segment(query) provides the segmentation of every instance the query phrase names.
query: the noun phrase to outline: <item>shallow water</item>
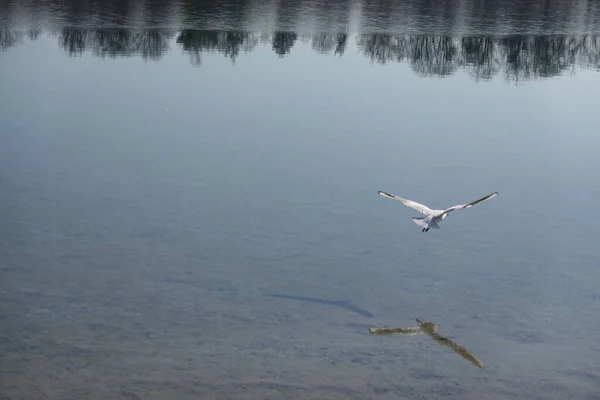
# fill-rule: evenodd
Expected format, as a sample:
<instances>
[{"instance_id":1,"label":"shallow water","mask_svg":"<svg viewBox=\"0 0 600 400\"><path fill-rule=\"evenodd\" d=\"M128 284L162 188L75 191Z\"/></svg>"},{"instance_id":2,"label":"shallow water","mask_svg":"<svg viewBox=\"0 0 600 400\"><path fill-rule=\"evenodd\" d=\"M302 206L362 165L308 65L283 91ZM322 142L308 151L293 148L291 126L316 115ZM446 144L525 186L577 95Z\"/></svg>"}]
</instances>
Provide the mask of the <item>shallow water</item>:
<instances>
[{"instance_id":1,"label":"shallow water","mask_svg":"<svg viewBox=\"0 0 600 400\"><path fill-rule=\"evenodd\" d=\"M536 2L405 1L263 2L34 2L2 0L0 8L0 395L9 399L162 398L388 398L533 399L595 398L600 392L600 347L595 334L600 328L600 228L588 217L600 193L597 93L600 81L600 8L594 1ZM439 208L471 201L497 190L494 200L451 214L438 229L424 233L410 220L417 212L376 194L380 189ZM369 327L414 327L416 318L438 324L440 333L468 349L486 365L482 370L425 336L370 336Z\"/></svg>"}]
</instances>

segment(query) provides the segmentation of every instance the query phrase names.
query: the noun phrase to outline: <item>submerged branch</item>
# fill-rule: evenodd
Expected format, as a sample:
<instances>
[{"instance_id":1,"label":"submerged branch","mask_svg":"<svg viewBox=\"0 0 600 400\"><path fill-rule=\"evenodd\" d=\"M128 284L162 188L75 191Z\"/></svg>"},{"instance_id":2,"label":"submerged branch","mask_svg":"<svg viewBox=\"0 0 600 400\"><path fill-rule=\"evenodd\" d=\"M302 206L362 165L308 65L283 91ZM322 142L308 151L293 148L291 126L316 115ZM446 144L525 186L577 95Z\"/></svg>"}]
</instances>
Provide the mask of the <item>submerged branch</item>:
<instances>
[{"instance_id":1,"label":"submerged branch","mask_svg":"<svg viewBox=\"0 0 600 400\"><path fill-rule=\"evenodd\" d=\"M400 328L385 327L377 328L370 328L369 331L372 334L392 334L397 333L411 335L427 334L439 343L449 347L461 356L475 365L480 368L485 368L484 364L473 354L464 347L459 345L451 340L436 333L438 326L431 322L423 322L418 319L416 319L419 325L418 327Z\"/></svg>"},{"instance_id":2,"label":"submerged branch","mask_svg":"<svg viewBox=\"0 0 600 400\"><path fill-rule=\"evenodd\" d=\"M383 327L379 328L372 328L368 331L372 334L393 334L400 333L398 334L416 335L423 334L425 333L420 327L402 328Z\"/></svg>"}]
</instances>

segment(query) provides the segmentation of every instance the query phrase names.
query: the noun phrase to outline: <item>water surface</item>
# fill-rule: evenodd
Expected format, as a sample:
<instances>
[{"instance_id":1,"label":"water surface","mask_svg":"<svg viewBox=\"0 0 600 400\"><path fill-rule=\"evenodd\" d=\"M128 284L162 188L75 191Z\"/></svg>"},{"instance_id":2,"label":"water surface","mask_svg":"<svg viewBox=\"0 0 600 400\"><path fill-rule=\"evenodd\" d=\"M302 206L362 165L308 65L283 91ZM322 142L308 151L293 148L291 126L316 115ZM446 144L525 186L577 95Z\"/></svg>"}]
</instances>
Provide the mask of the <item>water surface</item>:
<instances>
[{"instance_id":1,"label":"water surface","mask_svg":"<svg viewBox=\"0 0 600 400\"><path fill-rule=\"evenodd\" d=\"M2 0L0 12L0 393L7 398L244 398L372 398L543 399L594 398L600 391L600 345L595 334L600 328L599 227L588 218L600 193L597 93L600 82L600 7L593 1L536 2L404 1L147 2L139 1L34 2ZM471 201L497 190L500 195L489 202L452 214L440 227L425 234L409 219L418 213L377 194L380 189L440 208ZM370 326L415 326L415 318L438 324L443 335L469 349L487 366L481 370L425 336L370 336Z\"/></svg>"}]
</instances>

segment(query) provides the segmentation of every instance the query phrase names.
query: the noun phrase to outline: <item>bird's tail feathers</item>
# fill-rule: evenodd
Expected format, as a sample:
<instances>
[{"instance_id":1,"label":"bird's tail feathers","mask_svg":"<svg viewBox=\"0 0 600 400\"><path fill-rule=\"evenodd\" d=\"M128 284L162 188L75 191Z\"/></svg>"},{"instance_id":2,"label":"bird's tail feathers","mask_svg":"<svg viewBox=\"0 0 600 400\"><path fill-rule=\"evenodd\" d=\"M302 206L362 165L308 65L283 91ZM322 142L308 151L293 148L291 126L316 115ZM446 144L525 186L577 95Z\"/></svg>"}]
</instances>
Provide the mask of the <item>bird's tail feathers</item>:
<instances>
[{"instance_id":1,"label":"bird's tail feathers","mask_svg":"<svg viewBox=\"0 0 600 400\"><path fill-rule=\"evenodd\" d=\"M418 225L423 228L426 228L428 224L428 221L426 221L426 217L413 217L412 219L414 223Z\"/></svg>"},{"instance_id":2,"label":"bird's tail feathers","mask_svg":"<svg viewBox=\"0 0 600 400\"><path fill-rule=\"evenodd\" d=\"M439 225L429 216L425 217L414 217L412 218L413 222L423 228L427 228L440 229Z\"/></svg>"}]
</instances>

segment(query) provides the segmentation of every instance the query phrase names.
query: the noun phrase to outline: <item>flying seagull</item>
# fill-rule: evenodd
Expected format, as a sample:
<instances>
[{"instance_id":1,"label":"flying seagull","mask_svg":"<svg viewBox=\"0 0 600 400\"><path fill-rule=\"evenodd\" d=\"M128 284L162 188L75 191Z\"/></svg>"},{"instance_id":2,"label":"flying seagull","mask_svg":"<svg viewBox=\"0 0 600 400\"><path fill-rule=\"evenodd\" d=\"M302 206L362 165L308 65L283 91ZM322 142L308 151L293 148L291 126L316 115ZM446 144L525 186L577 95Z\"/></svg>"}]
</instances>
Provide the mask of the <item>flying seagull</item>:
<instances>
[{"instance_id":1,"label":"flying seagull","mask_svg":"<svg viewBox=\"0 0 600 400\"><path fill-rule=\"evenodd\" d=\"M457 205L443 210L433 210L422 204L406 199L382 191L378 191L379 194L385 197L400 201L406 206L414 209L425 215L425 217L413 217L412 220L422 228L422 232L426 232L431 228L439 229L438 223L444 220L451 212L471 207L475 205L488 200L498 195L498 192L494 192L484 197L470 203Z\"/></svg>"}]
</instances>

